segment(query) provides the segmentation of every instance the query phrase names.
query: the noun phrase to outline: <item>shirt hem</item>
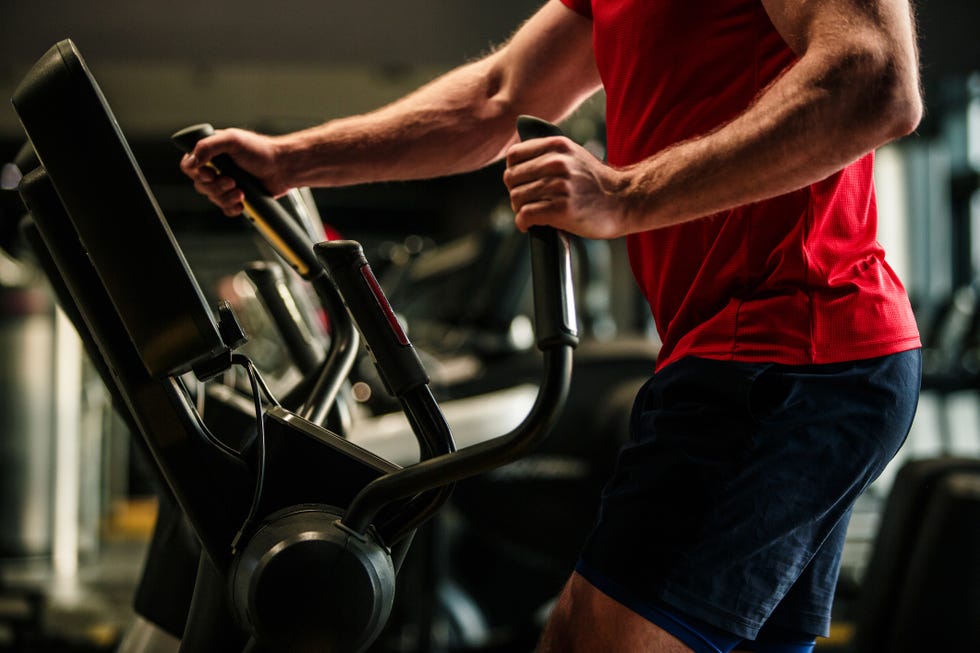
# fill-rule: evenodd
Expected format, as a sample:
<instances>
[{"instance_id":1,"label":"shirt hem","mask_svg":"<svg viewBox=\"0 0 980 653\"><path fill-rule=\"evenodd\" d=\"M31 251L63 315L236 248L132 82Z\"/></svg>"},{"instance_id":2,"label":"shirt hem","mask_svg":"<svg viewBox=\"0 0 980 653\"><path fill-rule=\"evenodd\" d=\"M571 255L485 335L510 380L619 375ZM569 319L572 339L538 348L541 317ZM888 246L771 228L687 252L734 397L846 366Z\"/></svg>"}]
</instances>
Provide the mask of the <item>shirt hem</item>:
<instances>
[{"instance_id":1,"label":"shirt hem","mask_svg":"<svg viewBox=\"0 0 980 653\"><path fill-rule=\"evenodd\" d=\"M659 359L656 367L657 372L672 363L687 357L697 357L718 360L755 363L771 363L789 365L824 364L837 363L869 359L921 348L921 339L918 335L887 342L845 347L825 347L809 349L765 350L739 350L690 347L683 350L671 352L669 357Z\"/></svg>"}]
</instances>

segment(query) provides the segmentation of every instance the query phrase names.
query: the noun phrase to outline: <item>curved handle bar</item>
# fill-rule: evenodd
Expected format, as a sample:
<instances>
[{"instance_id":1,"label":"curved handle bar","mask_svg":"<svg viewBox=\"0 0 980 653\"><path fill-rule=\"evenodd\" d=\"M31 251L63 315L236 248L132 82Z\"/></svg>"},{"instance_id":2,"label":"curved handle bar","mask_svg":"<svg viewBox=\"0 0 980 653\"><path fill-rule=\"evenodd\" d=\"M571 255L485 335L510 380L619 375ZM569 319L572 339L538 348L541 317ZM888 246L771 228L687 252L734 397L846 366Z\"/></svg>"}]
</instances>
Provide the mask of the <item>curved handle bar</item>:
<instances>
[{"instance_id":1,"label":"curved handle bar","mask_svg":"<svg viewBox=\"0 0 980 653\"><path fill-rule=\"evenodd\" d=\"M518 459L538 445L548 434L566 399L571 377L572 350L578 343L570 281L570 252L565 235L549 227L530 229L535 311L538 347L544 352L544 378L531 411L514 430L496 438L420 462L374 480L354 498L343 519L344 526L361 534L369 527L378 511L389 502L448 484ZM371 274L366 260L355 249L356 244L335 242L318 244L315 249L351 309L368 345L377 348L379 368L385 368L388 353L395 346L410 346L397 324L392 321L390 308L380 289L370 284ZM517 124L522 137L534 137L533 131L550 125L537 119L523 117ZM362 319L370 326L365 330Z\"/></svg>"},{"instance_id":2,"label":"curved handle bar","mask_svg":"<svg viewBox=\"0 0 980 653\"><path fill-rule=\"evenodd\" d=\"M317 342L301 316L292 293L288 287L282 266L277 263L265 261L257 261L248 265L244 271L256 290L259 297L278 329L291 358L303 376L314 374L319 369L323 356L321 343Z\"/></svg>"},{"instance_id":3,"label":"curved handle bar","mask_svg":"<svg viewBox=\"0 0 980 653\"><path fill-rule=\"evenodd\" d=\"M324 308L331 317L331 340L325 361L312 391L300 410L301 416L314 423L323 423L355 361L359 343L359 336L345 309L335 287L326 277L326 273L313 251L313 243L305 229L265 190L256 178L243 170L227 155L218 155L210 164L221 174L232 177L245 194L245 214L261 235L302 277L310 282ZM213 127L206 122L184 128L171 136L172 142L183 152L190 153L198 141L214 133Z\"/></svg>"},{"instance_id":4,"label":"curved handle bar","mask_svg":"<svg viewBox=\"0 0 980 653\"><path fill-rule=\"evenodd\" d=\"M423 459L454 451L455 447L450 430L428 386L429 377L389 304L365 257L360 244L354 241L337 240L318 244L314 248L316 254L327 270L329 277L337 287L339 294L364 338L365 343L387 391L398 399L419 442ZM448 492L441 492L442 501L448 496Z\"/></svg>"}]
</instances>

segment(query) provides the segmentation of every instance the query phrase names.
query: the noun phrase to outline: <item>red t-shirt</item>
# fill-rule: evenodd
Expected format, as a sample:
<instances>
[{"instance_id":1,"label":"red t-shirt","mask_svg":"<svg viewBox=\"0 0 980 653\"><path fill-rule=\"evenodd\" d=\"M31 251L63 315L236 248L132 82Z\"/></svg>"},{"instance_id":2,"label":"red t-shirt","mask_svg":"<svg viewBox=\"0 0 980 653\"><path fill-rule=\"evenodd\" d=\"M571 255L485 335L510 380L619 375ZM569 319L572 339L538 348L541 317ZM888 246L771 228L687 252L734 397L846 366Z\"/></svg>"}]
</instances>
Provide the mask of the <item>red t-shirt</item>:
<instances>
[{"instance_id":1,"label":"red t-shirt","mask_svg":"<svg viewBox=\"0 0 980 653\"><path fill-rule=\"evenodd\" d=\"M634 276L648 301L663 343L658 369L684 356L794 364L820 363L876 357L921 346L916 325L905 291L876 240L877 218L871 153L835 175L791 193L679 225L627 236L627 244ZM740 114L767 84L795 62L795 56L776 31L759 0L715 0L708 2L656 0L561 0L569 7L593 20L595 55L607 97L606 113L609 163L622 166L640 161L674 143L706 133Z\"/></svg>"}]
</instances>

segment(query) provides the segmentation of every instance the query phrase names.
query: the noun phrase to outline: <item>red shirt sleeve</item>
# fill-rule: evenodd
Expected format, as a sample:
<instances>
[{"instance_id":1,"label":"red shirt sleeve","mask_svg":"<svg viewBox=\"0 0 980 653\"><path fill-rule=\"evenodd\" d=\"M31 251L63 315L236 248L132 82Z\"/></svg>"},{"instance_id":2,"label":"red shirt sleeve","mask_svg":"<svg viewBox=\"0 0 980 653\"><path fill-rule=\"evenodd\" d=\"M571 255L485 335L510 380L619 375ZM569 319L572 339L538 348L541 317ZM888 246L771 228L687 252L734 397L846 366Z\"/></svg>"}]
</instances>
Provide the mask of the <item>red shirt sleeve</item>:
<instances>
[{"instance_id":1,"label":"red shirt sleeve","mask_svg":"<svg viewBox=\"0 0 980 653\"><path fill-rule=\"evenodd\" d=\"M592 18L592 13L591 0L561 0L562 3L571 9L588 18Z\"/></svg>"}]
</instances>

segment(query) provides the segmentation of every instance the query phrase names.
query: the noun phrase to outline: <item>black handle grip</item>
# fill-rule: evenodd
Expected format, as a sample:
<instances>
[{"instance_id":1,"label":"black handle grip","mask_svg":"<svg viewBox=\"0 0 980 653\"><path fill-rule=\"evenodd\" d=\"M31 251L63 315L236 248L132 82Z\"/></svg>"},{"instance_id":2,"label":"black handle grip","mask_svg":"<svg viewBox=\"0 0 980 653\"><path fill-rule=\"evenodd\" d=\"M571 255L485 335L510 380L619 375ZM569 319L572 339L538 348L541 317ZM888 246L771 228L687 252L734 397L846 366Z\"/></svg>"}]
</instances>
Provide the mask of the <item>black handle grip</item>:
<instances>
[{"instance_id":1,"label":"black handle grip","mask_svg":"<svg viewBox=\"0 0 980 653\"><path fill-rule=\"evenodd\" d=\"M315 253L326 269L359 329L387 388L396 397L402 397L412 390L428 383L428 378L416 351L405 334L374 275L359 243L354 241L336 240L314 245Z\"/></svg>"},{"instance_id":2,"label":"black handle grip","mask_svg":"<svg viewBox=\"0 0 980 653\"><path fill-rule=\"evenodd\" d=\"M258 230L260 234L302 278L309 280L319 275L323 271L312 249L312 244L308 236L282 206L276 201L256 178L239 167L228 155L223 154L215 157L210 163L219 173L232 178L245 195L244 207L246 216ZM184 128L171 136L172 141L183 153L191 153L198 141L215 133L211 124L203 123Z\"/></svg>"},{"instance_id":3,"label":"black handle grip","mask_svg":"<svg viewBox=\"0 0 980 653\"><path fill-rule=\"evenodd\" d=\"M577 324L572 286L570 248L567 235L553 227L535 226L529 229L533 283L535 319L535 332L539 349L562 345L578 346ZM517 121L517 131L522 141L551 136L563 136L562 130L553 124L533 116L521 115Z\"/></svg>"},{"instance_id":4,"label":"black handle grip","mask_svg":"<svg viewBox=\"0 0 980 653\"><path fill-rule=\"evenodd\" d=\"M520 115L517 120L517 131L519 136L522 141L553 136L563 136L564 134L560 128L552 123L536 117L527 115Z\"/></svg>"}]
</instances>

